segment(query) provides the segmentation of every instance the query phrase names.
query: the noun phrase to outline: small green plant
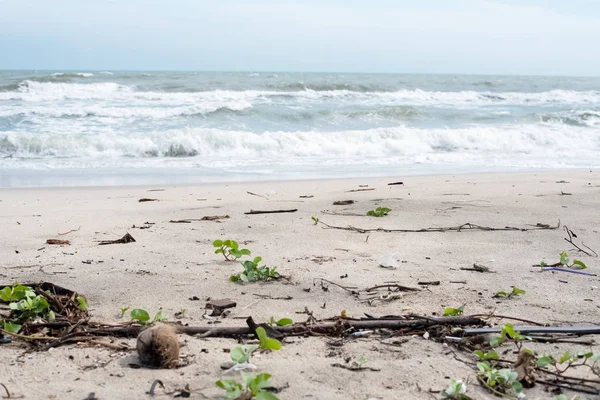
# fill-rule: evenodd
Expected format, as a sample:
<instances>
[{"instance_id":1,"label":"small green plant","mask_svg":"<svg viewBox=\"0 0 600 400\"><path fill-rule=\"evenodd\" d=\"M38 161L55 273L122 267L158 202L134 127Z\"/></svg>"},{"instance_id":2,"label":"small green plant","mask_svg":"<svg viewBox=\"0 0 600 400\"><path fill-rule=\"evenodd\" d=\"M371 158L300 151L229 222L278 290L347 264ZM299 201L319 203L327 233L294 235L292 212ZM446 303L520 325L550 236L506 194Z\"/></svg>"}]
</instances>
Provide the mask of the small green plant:
<instances>
[{"instance_id":1,"label":"small green plant","mask_svg":"<svg viewBox=\"0 0 600 400\"><path fill-rule=\"evenodd\" d=\"M22 323L37 318L42 318L51 321L55 319L55 313L50 308L48 301L43 297L35 294L32 288L24 287L28 288L22 292L20 290L12 293L14 298L23 294L23 296L20 300L9 303L9 307L11 311L14 321Z\"/></svg>"},{"instance_id":2,"label":"small green plant","mask_svg":"<svg viewBox=\"0 0 600 400\"><path fill-rule=\"evenodd\" d=\"M521 289L516 286L512 285L512 290L508 292L504 291L500 291L496 293L493 297L498 298L505 298L509 299L513 297L516 297L522 294L526 294L526 291Z\"/></svg>"},{"instance_id":3,"label":"small green plant","mask_svg":"<svg viewBox=\"0 0 600 400\"><path fill-rule=\"evenodd\" d=\"M527 336L521 335L520 332L514 330L514 324L505 324L502 328L500 335L492 338L490 341L490 346L495 347L499 346L508 340L512 341L516 346L520 352L522 346L522 342L526 340L531 340L531 338Z\"/></svg>"},{"instance_id":4,"label":"small green plant","mask_svg":"<svg viewBox=\"0 0 600 400\"><path fill-rule=\"evenodd\" d=\"M213 245L216 249L214 254L222 254L227 261L232 261L236 260L240 258L244 255L250 255L251 251L247 249L240 249L239 245L236 241L232 240L214 240Z\"/></svg>"},{"instance_id":5,"label":"small green plant","mask_svg":"<svg viewBox=\"0 0 600 400\"><path fill-rule=\"evenodd\" d=\"M272 267L270 268L264 265L258 266L262 259L261 257L255 257L252 261L248 260L243 262L244 271L234 275L231 275L229 279L231 282L244 283L260 281L278 280L282 276L276 271L276 267Z\"/></svg>"},{"instance_id":6,"label":"small green plant","mask_svg":"<svg viewBox=\"0 0 600 400\"><path fill-rule=\"evenodd\" d=\"M449 307L444 310L443 316L456 316L461 315L463 314L465 305L461 305L463 306L456 308Z\"/></svg>"},{"instance_id":7,"label":"small green plant","mask_svg":"<svg viewBox=\"0 0 600 400\"><path fill-rule=\"evenodd\" d=\"M575 258L571 263L568 253L566 251L562 251L559 255L561 260L557 263L550 265L543 261L540 262L539 267L550 267L563 266L568 268L581 269L586 269L587 267L585 263Z\"/></svg>"},{"instance_id":8,"label":"small green plant","mask_svg":"<svg viewBox=\"0 0 600 400\"><path fill-rule=\"evenodd\" d=\"M278 400L278 397L264 389L271 387L269 380L272 376L266 372L258 375L242 375L244 383L243 385L235 380L220 380L216 382L216 385L226 391L225 398L233 400Z\"/></svg>"},{"instance_id":9,"label":"small green plant","mask_svg":"<svg viewBox=\"0 0 600 400\"><path fill-rule=\"evenodd\" d=\"M186 311L187 313L187 308L181 308L179 311L174 314L175 317L180 319L185 317Z\"/></svg>"},{"instance_id":10,"label":"small green plant","mask_svg":"<svg viewBox=\"0 0 600 400\"><path fill-rule=\"evenodd\" d=\"M78 302L79 303L78 308L83 311L87 311L88 309L88 304L86 299L82 296L77 296L76 299Z\"/></svg>"},{"instance_id":11,"label":"small green plant","mask_svg":"<svg viewBox=\"0 0 600 400\"><path fill-rule=\"evenodd\" d=\"M0 297L3 302L10 302L19 301L24 299L27 297L31 297L36 295L32 288L27 286L21 285L16 281L13 286L7 286L3 288L0 292Z\"/></svg>"},{"instance_id":12,"label":"small green plant","mask_svg":"<svg viewBox=\"0 0 600 400\"><path fill-rule=\"evenodd\" d=\"M123 307L119 309L121 310L120 311L119 318L122 318L129 309L131 307Z\"/></svg>"},{"instance_id":13,"label":"small green plant","mask_svg":"<svg viewBox=\"0 0 600 400\"><path fill-rule=\"evenodd\" d=\"M467 389L466 384L462 380L458 380L452 379L450 386L446 389L441 391L441 397L454 400L471 400L471 398L465 394Z\"/></svg>"},{"instance_id":14,"label":"small green plant","mask_svg":"<svg viewBox=\"0 0 600 400\"><path fill-rule=\"evenodd\" d=\"M130 311L130 316L132 320L137 321L141 324L144 325L150 324L161 321L166 320L166 316L164 315L162 311L159 311L151 321L150 314L146 310L142 309L134 309Z\"/></svg>"},{"instance_id":15,"label":"small green plant","mask_svg":"<svg viewBox=\"0 0 600 400\"><path fill-rule=\"evenodd\" d=\"M269 326L275 327L273 326L284 326L293 324L293 320L289 318L284 318L277 320L274 319L274 317L270 317L270 319L266 322L270 325Z\"/></svg>"},{"instance_id":16,"label":"small green plant","mask_svg":"<svg viewBox=\"0 0 600 400\"><path fill-rule=\"evenodd\" d=\"M277 339L271 338L267 335L266 330L262 327L258 327L256 330L256 334L260 342L260 346L262 349L275 350L280 350L282 346L281 342Z\"/></svg>"},{"instance_id":17,"label":"small green plant","mask_svg":"<svg viewBox=\"0 0 600 400\"><path fill-rule=\"evenodd\" d=\"M317 225L319 222L319 218L318 218L314 216L313 216L310 218L314 221L314 225Z\"/></svg>"},{"instance_id":18,"label":"small green plant","mask_svg":"<svg viewBox=\"0 0 600 400\"><path fill-rule=\"evenodd\" d=\"M240 364L248 363L251 357L252 353L260 347L259 345L249 345L247 346L239 346L232 349L230 353L231 358L235 363Z\"/></svg>"},{"instance_id":19,"label":"small green plant","mask_svg":"<svg viewBox=\"0 0 600 400\"><path fill-rule=\"evenodd\" d=\"M537 356L537 367L541 369L545 368L552 367L552 372L558 375L561 375L571 368L584 367L588 368L595 376L600 377L600 354L595 354L592 352L580 352L576 354L573 354L567 351L557 358L551 355L543 354Z\"/></svg>"},{"instance_id":20,"label":"small green plant","mask_svg":"<svg viewBox=\"0 0 600 400\"><path fill-rule=\"evenodd\" d=\"M499 355L494 351L487 352L485 353L481 350L477 350L473 352L481 361L494 360L499 359Z\"/></svg>"},{"instance_id":21,"label":"small green plant","mask_svg":"<svg viewBox=\"0 0 600 400\"><path fill-rule=\"evenodd\" d=\"M392 211L390 208L382 207L378 207L374 210L372 210L368 211L366 215L368 216L381 217L388 215L388 213Z\"/></svg>"},{"instance_id":22,"label":"small green plant","mask_svg":"<svg viewBox=\"0 0 600 400\"><path fill-rule=\"evenodd\" d=\"M351 367L355 369L360 369L370 360L364 356L360 356L359 358L355 359L353 359L351 363Z\"/></svg>"},{"instance_id":23,"label":"small green plant","mask_svg":"<svg viewBox=\"0 0 600 400\"><path fill-rule=\"evenodd\" d=\"M478 371L477 375L479 380L491 390L495 393L505 394L503 395L513 394L517 397L522 397L522 392L523 386L518 380L518 373L508 368L498 370L487 361L477 362Z\"/></svg>"}]
</instances>

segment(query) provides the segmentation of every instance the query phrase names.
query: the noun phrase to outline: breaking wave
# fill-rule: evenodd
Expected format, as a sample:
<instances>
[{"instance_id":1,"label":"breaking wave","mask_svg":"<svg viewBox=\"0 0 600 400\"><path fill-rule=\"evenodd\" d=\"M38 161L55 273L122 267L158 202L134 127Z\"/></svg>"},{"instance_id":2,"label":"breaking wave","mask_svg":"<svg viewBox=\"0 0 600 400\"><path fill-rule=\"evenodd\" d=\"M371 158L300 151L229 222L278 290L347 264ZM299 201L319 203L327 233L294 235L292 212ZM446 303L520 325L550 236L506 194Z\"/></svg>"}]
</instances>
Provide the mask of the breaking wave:
<instances>
[{"instance_id":1,"label":"breaking wave","mask_svg":"<svg viewBox=\"0 0 600 400\"><path fill-rule=\"evenodd\" d=\"M295 91L277 90L270 91L260 90L218 90L187 92L137 91L136 87L110 82L90 83L40 82L32 80L25 80L16 85L8 85L0 88L0 100L18 100L29 102L68 100L110 100L125 101L139 99L161 101L195 101L201 99L236 99L248 101L262 100L268 101L278 97L291 98L301 101L347 100L396 104L400 102L404 105L447 106L471 106L496 104L500 105L571 104L600 104L600 91L595 90L585 91L564 90L560 89L534 93L509 92L449 91L428 91L417 89L404 89L392 92L351 90L344 87L349 85L343 84L338 89L318 90L307 88L299 88Z\"/></svg>"},{"instance_id":2,"label":"breaking wave","mask_svg":"<svg viewBox=\"0 0 600 400\"><path fill-rule=\"evenodd\" d=\"M99 160L137 159L141 160L176 157L190 158L190 166L217 160L223 165L234 166L263 163L301 164L321 159L340 163L370 159L376 163L387 164L410 162L463 162L470 159L486 164L490 159L511 165L529 165L533 162L543 160L545 165L554 162L560 166L600 164L596 156L600 150L600 131L591 132L585 129L551 124L543 125L530 124L505 127L476 127L457 129L423 129L404 127L371 129L360 131L318 132L270 132L258 133L197 128L148 133L117 134L108 132L101 134L52 134L9 132L0 134L0 156L24 159L46 158ZM576 159L557 157L557 154L568 154L575 142L582 151Z\"/></svg>"}]
</instances>

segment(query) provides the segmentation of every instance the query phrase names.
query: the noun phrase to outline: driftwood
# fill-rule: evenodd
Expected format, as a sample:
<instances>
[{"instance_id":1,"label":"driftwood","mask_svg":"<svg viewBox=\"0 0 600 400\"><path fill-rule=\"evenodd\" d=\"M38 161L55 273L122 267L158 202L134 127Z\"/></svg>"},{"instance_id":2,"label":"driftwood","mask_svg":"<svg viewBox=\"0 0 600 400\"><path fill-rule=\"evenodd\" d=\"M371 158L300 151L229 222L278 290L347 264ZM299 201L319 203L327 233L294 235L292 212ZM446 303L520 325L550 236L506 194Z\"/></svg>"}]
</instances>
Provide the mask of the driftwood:
<instances>
[{"instance_id":1,"label":"driftwood","mask_svg":"<svg viewBox=\"0 0 600 400\"><path fill-rule=\"evenodd\" d=\"M126 233L122 238L115 240L99 241L99 245L120 244L124 244L133 242L137 242L136 241L129 233Z\"/></svg>"},{"instance_id":2,"label":"driftwood","mask_svg":"<svg viewBox=\"0 0 600 400\"><path fill-rule=\"evenodd\" d=\"M471 231L475 230L480 231L521 231L546 230L555 230L560 228L560 220L556 226L552 226L548 224L537 223L529 228L504 226L506 227L490 227L467 223L458 226L450 227L435 227L415 229L397 229L375 228L361 228L350 226L343 227L331 225L319 220L315 222L325 226L325 229L336 229L341 230L354 231L359 233L376 232L395 233L393 232L406 233L439 232L452 232Z\"/></svg>"},{"instance_id":3,"label":"driftwood","mask_svg":"<svg viewBox=\"0 0 600 400\"><path fill-rule=\"evenodd\" d=\"M284 209L282 210L251 210L248 212L243 213L247 215L264 214L283 213L292 213L298 211L298 209Z\"/></svg>"},{"instance_id":4,"label":"driftwood","mask_svg":"<svg viewBox=\"0 0 600 400\"><path fill-rule=\"evenodd\" d=\"M400 181L396 182L394 182L388 183L388 186L395 185L404 185L404 183Z\"/></svg>"},{"instance_id":5,"label":"driftwood","mask_svg":"<svg viewBox=\"0 0 600 400\"><path fill-rule=\"evenodd\" d=\"M328 321L319 321L312 323L297 323L281 327L271 328L284 336L301 336L314 334L319 335L332 335L336 336L355 330L367 329L368 330L379 329L402 330L420 330L434 326L463 326L484 325L483 319L467 316L459 316L457 317L412 317L408 318L398 317L398 319L387 318L375 319L355 319L339 318ZM176 325L175 328L178 333L190 335L200 335L204 337L234 337L246 335L254 335L254 331L249 326L239 327L232 327L190 326ZM134 337L147 327L135 325L104 327L99 324L98 328L85 330L85 334L97 336ZM81 337L82 332L77 333Z\"/></svg>"},{"instance_id":6,"label":"driftwood","mask_svg":"<svg viewBox=\"0 0 600 400\"><path fill-rule=\"evenodd\" d=\"M53 245L70 245L70 241L69 240L53 239L48 239L46 242L46 244Z\"/></svg>"},{"instance_id":7,"label":"driftwood","mask_svg":"<svg viewBox=\"0 0 600 400\"><path fill-rule=\"evenodd\" d=\"M229 215L225 215L221 216L216 215L214 216L205 216L200 219L202 221L213 221L223 219L227 219L231 217Z\"/></svg>"},{"instance_id":8,"label":"driftwood","mask_svg":"<svg viewBox=\"0 0 600 400\"><path fill-rule=\"evenodd\" d=\"M373 191L376 189L374 188L362 188L360 189L355 189L345 191L347 192L358 192L369 191Z\"/></svg>"},{"instance_id":9,"label":"driftwood","mask_svg":"<svg viewBox=\"0 0 600 400\"><path fill-rule=\"evenodd\" d=\"M158 199L152 198L142 198L137 201L139 202L148 202L159 201Z\"/></svg>"},{"instance_id":10,"label":"driftwood","mask_svg":"<svg viewBox=\"0 0 600 400\"><path fill-rule=\"evenodd\" d=\"M334 200L333 205L347 205L354 204L355 201L353 200L343 200L339 201L335 201Z\"/></svg>"}]
</instances>

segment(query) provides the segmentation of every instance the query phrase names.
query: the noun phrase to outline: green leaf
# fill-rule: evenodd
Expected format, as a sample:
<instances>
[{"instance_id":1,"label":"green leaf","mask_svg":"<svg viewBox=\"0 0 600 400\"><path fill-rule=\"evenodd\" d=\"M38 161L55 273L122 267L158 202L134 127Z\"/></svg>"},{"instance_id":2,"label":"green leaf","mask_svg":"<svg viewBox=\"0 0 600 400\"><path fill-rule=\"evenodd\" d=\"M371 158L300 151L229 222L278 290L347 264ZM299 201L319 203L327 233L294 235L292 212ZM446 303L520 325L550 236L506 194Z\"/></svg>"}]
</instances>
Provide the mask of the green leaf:
<instances>
[{"instance_id":1,"label":"green leaf","mask_svg":"<svg viewBox=\"0 0 600 400\"><path fill-rule=\"evenodd\" d=\"M443 315L444 316L455 316L463 314L464 310L464 304L463 306L456 308L452 308L450 307L445 309Z\"/></svg>"},{"instance_id":2,"label":"green leaf","mask_svg":"<svg viewBox=\"0 0 600 400\"><path fill-rule=\"evenodd\" d=\"M511 339L515 339L519 335L514 329L514 324L508 323L502 326L502 334L509 336Z\"/></svg>"},{"instance_id":3,"label":"green leaf","mask_svg":"<svg viewBox=\"0 0 600 400\"><path fill-rule=\"evenodd\" d=\"M523 386L520 381L513 381L511 384L511 385L513 389L517 394L522 392Z\"/></svg>"},{"instance_id":4,"label":"green leaf","mask_svg":"<svg viewBox=\"0 0 600 400\"><path fill-rule=\"evenodd\" d=\"M582 358L588 359L589 358L593 357L594 353L592 352L578 352L577 357Z\"/></svg>"},{"instance_id":5,"label":"green leaf","mask_svg":"<svg viewBox=\"0 0 600 400\"><path fill-rule=\"evenodd\" d=\"M507 368L498 371L499 376L505 381L503 382L511 382L516 380L518 376L518 373Z\"/></svg>"},{"instance_id":6,"label":"green leaf","mask_svg":"<svg viewBox=\"0 0 600 400\"><path fill-rule=\"evenodd\" d=\"M258 394L261 390L265 388L270 386L269 380L271 377L271 375L267 373L263 373L254 377L248 384L248 386L252 393L254 395Z\"/></svg>"},{"instance_id":7,"label":"green leaf","mask_svg":"<svg viewBox=\"0 0 600 400\"><path fill-rule=\"evenodd\" d=\"M153 322L156 322L166 320L167 318L162 311L159 311L155 316L153 320Z\"/></svg>"},{"instance_id":8,"label":"green leaf","mask_svg":"<svg viewBox=\"0 0 600 400\"><path fill-rule=\"evenodd\" d=\"M131 311L130 315L132 320L136 320L143 324L145 324L150 320L150 316L148 312L146 310L140 309L135 309Z\"/></svg>"},{"instance_id":9,"label":"green leaf","mask_svg":"<svg viewBox=\"0 0 600 400\"><path fill-rule=\"evenodd\" d=\"M215 383L219 387L226 390L226 399L238 399L243 394L243 389L242 385L237 382L233 380L220 380Z\"/></svg>"},{"instance_id":10,"label":"green leaf","mask_svg":"<svg viewBox=\"0 0 600 400\"><path fill-rule=\"evenodd\" d=\"M272 350L277 350L281 349L281 343L279 340L268 337L266 332L264 328L263 327L259 327L256 329L256 333L259 339L261 348Z\"/></svg>"},{"instance_id":11,"label":"green leaf","mask_svg":"<svg viewBox=\"0 0 600 400\"><path fill-rule=\"evenodd\" d=\"M255 395L254 399L257 400L279 400L279 398L272 393L267 391L260 391L259 393Z\"/></svg>"},{"instance_id":12,"label":"green leaf","mask_svg":"<svg viewBox=\"0 0 600 400\"><path fill-rule=\"evenodd\" d=\"M560 254L560 263L564 265L568 265L569 261L569 259L568 254L564 251L563 250Z\"/></svg>"},{"instance_id":13,"label":"green leaf","mask_svg":"<svg viewBox=\"0 0 600 400\"><path fill-rule=\"evenodd\" d=\"M279 326L284 326L293 324L293 320L289 318L283 318L279 320L278 320L276 324Z\"/></svg>"},{"instance_id":14,"label":"green leaf","mask_svg":"<svg viewBox=\"0 0 600 400\"><path fill-rule=\"evenodd\" d=\"M489 343L491 347L497 347L503 343L504 343L506 339L505 338L504 336L496 336L491 339Z\"/></svg>"},{"instance_id":15,"label":"green leaf","mask_svg":"<svg viewBox=\"0 0 600 400\"><path fill-rule=\"evenodd\" d=\"M549 365L553 365L555 362L554 358L550 355L541 355L543 356L538 356L537 361L537 367L539 368L543 368Z\"/></svg>"},{"instance_id":16,"label":"green leaf","mask_svg":"<svg viewBox=\"0 0 600 400\"><path fill-rule=\"evenodd\" d=\"M12 322L8 321L4 320L6 321L3 321L3 329L8 332L13 333L18 333L22 327L22 325Z\"/></svg>"},{"instance_id":17,"label":"green leaf","mask_svg":"<svg viewBox=\"0 0 600 400\"><path fill-rule=\"evenodd\" d=\"M250 255L251 253L251 251L247 249L241 249L240 252L241 254L246 255Z\"/></svg>"},{"instance_id":18,"label":"green leaf","mask_svg":"<svg viewBox=\"0 0 600 400\"><path fill-rule=\"evenodd\" d=\"M262 257L258 256L254 258L252 262L252 263L256 265L262 261Z\"/></svg>"},{"instance_id":19,"label":"green leaf","mask_svg":"<svg viewBox=\"0 0 600 400\"><path fill-rule=\"evenodd\" d=\"M230 247L234 250L238 250L239 246L239 245L236 241L232 240L230 242Z\"/></svg>"},{"instance_id":20,"label":"green leaf","mask_svg":"<svg viewBox=\"0 0 600 400\"><path fill-rule=\"evenodd\" d=\"M239 282L241 279L239 275L232 275L229 277L229 281L232 282Z\"/></svg>"},{"instance_id":21,"label":"green leaf","mask_svg":"<svg viewBox=\"0 0 600 400\"><path fill-rule=\"evenodd\" d=\"M539 267L547 267L548 265L546 262L542 261L541 261L539 265L541 266Z\"/></svg>"},{"instance_id":22,"label":"green leaf","mask_svg":"<svg viewBox=\"0 0 600 400\"><path fill-rule=\"evenodd\" d=\"M51 311L48 312L48 316L47 316L49 321L51 321L55 320L55 315L54 311L49 310Z\"/></svg>"},{"instance_id":23,"label":"green leaf","mask_svg":"<svg viewBox=\"0 0 600 400\"><path fill-rule=\"evenodd\" d=\"M516 286L512 286L512 294L516 296L517 295L524 294L527 292L524 290L520 289Z\"/></svg>"},{"instance_id":24,"label":"green leaf","mask_svg":"<svg viewBox=\"0 0 600 400\"><path fill-rule=\"evenodd\" d=\"M79 296L76 298L79 304L78 308L83 311L87 311L88 309L88 305L86 300L83 296Z\"/></svg>"},{"instance_id":25,"label":"green leaf","mask_svg":"<svg viewBox=\"0 0 600 400\"><path fill-rule=\"evenodd\" d=\"M587 268L586 264L579 260L574 259L576 260L573 261L573 265L577 265L581 267L581 269L585 269Z\"/></svg>"},{"instance_id":26,"label":"green leaf","mask_svg":"<svg viewBox=\"0 0 600 400\"><path fill-rule=\"evenodd\" d=\"M234 256L236 258L240 258L242 255L241 251L240 251L236 249L232 249L231 251L230 249L230 254Z\"/></svg>"},{"instance_id":27,"label":"green leaf","mask_svg":"<svg viewBox=\"0 0 600 400\"><path fill-rule=\"evenodd\" d=\"M232 241L230 240L225 240L224 242L223 240L223 245L230 248L231 246Z\"/></svg>"},{"instance_id":28,"label":"green leaf","mask_svg":"<svg viewBox=\"0 0 600 400\"><path fill-rule=\"evenodd\" d=\"M567 351L567 352L564 353L559 360L559 364L562 364L566 362L571 360L572 358L572 357L571 353Z\"/></svg>"},{"instance_id":29,"label":"green leaf","mask_svg":"<svg viewBox=\"0 0 600 400\"><path fill-rule=\"evenodd\" d=\"M481 362L478 362L477 365L479 371L484 373L490 371L491 367L491 365L489 362L485 361Z\"/></svg>"},{"instance_id":30,"label":"green leaf","mask_svg":"<svg viewBox=\"0 0 600 400\"><path fill-rule=\"evenodd\" d=\"M508 294L506 292L502 291L498 292L492 297L507 297Z\"/></svg>"},{"instance_id":31,"label":"green leaf","mask_svg":"<svg viewBox=\"0 0 600 400\"><path fill-rule=\"evenodd\" d=\"M555 400L568 400L568 397L566 395L562 394L560 395L558 395Z\"/></svg>"},{"instance_id":32,"label":"green leaf","mask_svg":"<svg viewBox=\"0 0 600 400\"><path fill-rule=\"evenodd\" d=\"M217 248L219 249L216 249L214 253L216 254L220 254L223 253L223 249L221 248Z\"/></svg>"},{"instance_id":33,"label":"green leaf","mask_svg":"<svg viewBox=\"0 0 600 400\"><path fill-rule=\"evenodd\" d=\"M230 354L232 361L237 362L235 363L241 364L247 362L249 358L248 354L246 354L242 348L238 346L238 347L233 348L230 353Z\"/></svg>"},{"instance_id":34,"label":"green leaf","mask_svg":"<svg viewBox=\"0 0 600 400\"><path fill-rule=\"evenodd\" d=\"M219 247L219 248L223 246L223 241L221 240L216 240L213 242L213 246L215 247Z\"/></svg>"}]
</instances>

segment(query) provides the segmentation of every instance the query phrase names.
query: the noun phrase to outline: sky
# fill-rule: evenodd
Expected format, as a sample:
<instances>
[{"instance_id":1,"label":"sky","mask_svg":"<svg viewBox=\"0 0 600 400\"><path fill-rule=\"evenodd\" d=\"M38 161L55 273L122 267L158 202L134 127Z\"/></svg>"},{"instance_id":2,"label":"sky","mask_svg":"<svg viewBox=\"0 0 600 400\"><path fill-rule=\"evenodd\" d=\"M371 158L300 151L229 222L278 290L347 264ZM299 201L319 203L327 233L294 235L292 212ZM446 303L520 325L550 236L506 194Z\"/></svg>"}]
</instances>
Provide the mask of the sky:
<instances>
[{"instance_id":1,"label":"sky","mask_svg":"<svg viewBox=\"0 0 600 400\"><path fill-rule=\"evenodd\" d=\"M0 69L87 70L173 70L371 72L422 73L447 73L599 76L600 69L600 0L295 0L0 0Z\"/></svg>"}]
</instances>

